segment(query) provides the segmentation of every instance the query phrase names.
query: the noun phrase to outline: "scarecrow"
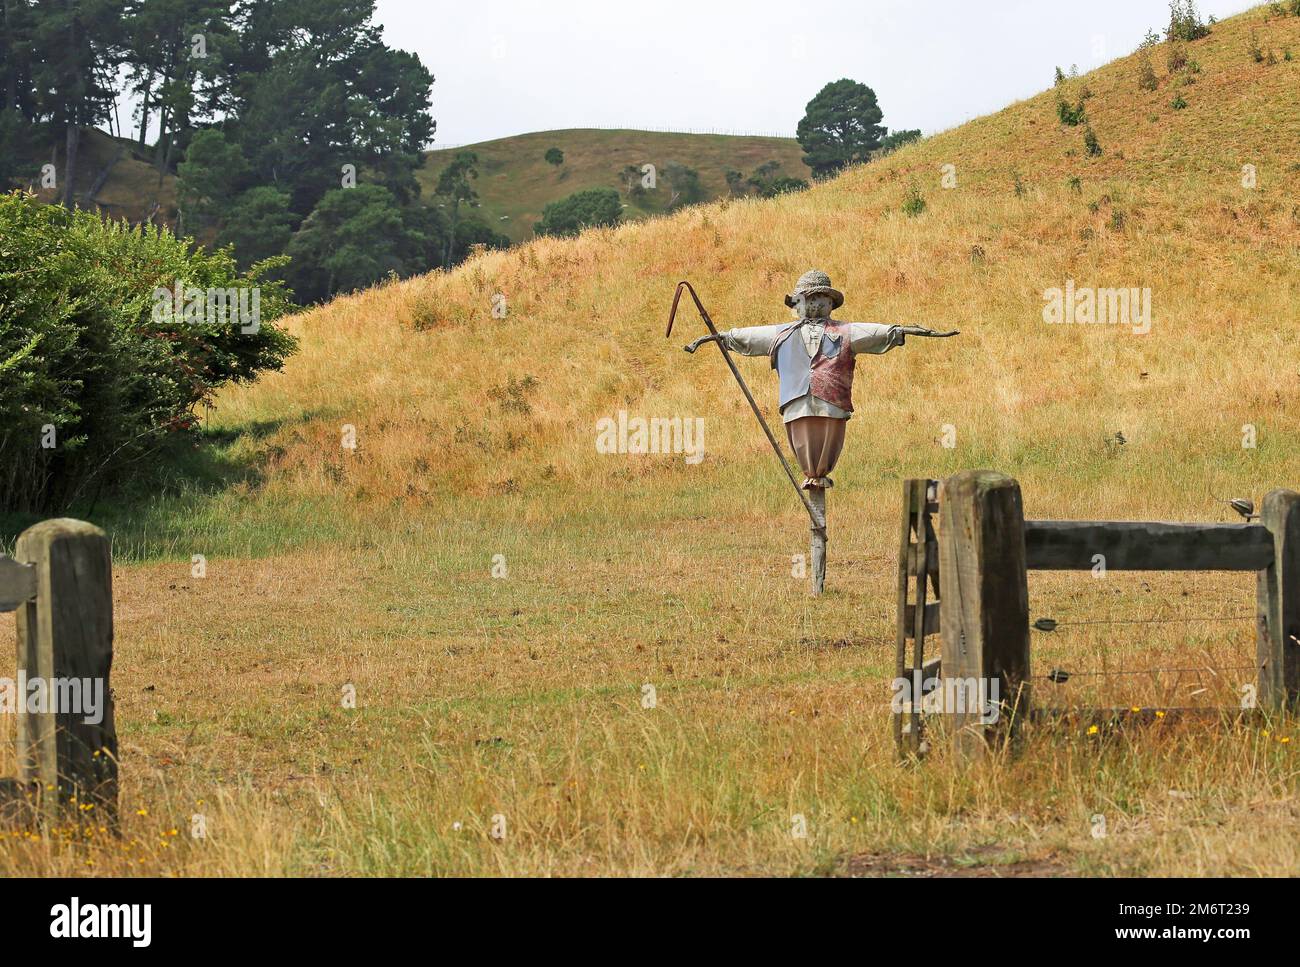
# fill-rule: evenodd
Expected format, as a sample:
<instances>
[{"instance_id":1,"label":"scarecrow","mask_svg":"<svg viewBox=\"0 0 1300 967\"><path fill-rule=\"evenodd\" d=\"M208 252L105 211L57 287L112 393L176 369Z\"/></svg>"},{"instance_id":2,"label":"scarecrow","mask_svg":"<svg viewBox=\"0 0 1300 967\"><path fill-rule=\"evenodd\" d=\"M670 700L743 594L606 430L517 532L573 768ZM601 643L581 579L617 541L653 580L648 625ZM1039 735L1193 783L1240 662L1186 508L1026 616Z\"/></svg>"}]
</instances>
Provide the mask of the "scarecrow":
<instances>
[{"instance_id":1,"label":"scarecrow","mask_svg":"<svg viewBox=\"0 0 1300 967\"><path fill-rule=\"evenodd\" d=\"M812 591L819 595L824 584L826 532L825 494L833 484L831 475L843 449L847 423L853 412L852 389L856 357L860 354L880 355L905 344L906 335L949 336L957 332L939 333L922 327L840 322L830 316L843 305L844 297L824 271L812 270L803 274L784 302L796 314L794 322L734 329L718 334L695 296L695 300L712 333L684 347L691 354L706 342L718 342L799 494L812 520ZM789 443L805 476L798 483L727 352L750 356L767 356L779 379L779 406Z\"/></svg>"}]
</instances>

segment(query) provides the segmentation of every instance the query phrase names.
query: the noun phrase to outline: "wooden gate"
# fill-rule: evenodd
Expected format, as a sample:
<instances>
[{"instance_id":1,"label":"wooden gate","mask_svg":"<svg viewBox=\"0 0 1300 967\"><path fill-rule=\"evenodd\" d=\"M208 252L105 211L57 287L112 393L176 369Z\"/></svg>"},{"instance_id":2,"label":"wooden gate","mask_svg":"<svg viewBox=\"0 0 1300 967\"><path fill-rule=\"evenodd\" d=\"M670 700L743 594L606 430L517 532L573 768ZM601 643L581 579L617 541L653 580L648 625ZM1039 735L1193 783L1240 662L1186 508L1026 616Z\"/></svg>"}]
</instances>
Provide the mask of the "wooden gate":
<instances>
[{"instance_id":1,"label":"wooden gate","mask_svg":"<svg viewBox=\"0 0 1300 967\"><path fill-rule=\"evenodd\" d=\"M895 695L894 736L900 751L917 754L925 752L920 696L923 692L923 683L938 678L941 662L936 649L928 660L925 646L927 637L936 635L940 628L939 553L933 518L938 509L938 480L910 479L903 482L903 513L899 552L895 683L907 682L906 698ZM914 646L909 654L908 641ZM929 591L933 591L933 600L929 600Z\"/></svg>"},{"instance_id":2,"label":"wooden gate","mask_svg":"<svg viewBox=\"0 0 1300 967\"><path fill-rule=\"evenodd\" d=\"M1294 710L1300 702L1300 493L1275 489L1265 496L1257 524L1024 520L1019 483L994 471L965 471L948 478L940 489L933 480L905 480L903 537L899 561L897 678L915 682L909 702L895 708L894 734L902 753L925 752L922 694L950 679L995 685L1000 705L994 722L973 709L947 710L957 750L971 755L983 751L992 735L1012 736L1024 722L1039 716L1030 703L1030 645L1027 580L1028 570L1093 570L1101 560L1107 570L1158 571L1244 571L1256 574L1256 671L1258 706L1265 709ZM928 579L938 596L940 574L945 588L936 622L925 599ZM1096 719L1114 720L1130 713L1124 709L1075 710ZM939 633L938 655L926 660L924 638ZM932 530L932 514L940 513L937 541ZM909 662L906 647L909 639L915 645Z\"/></svg>"}]
</instances>

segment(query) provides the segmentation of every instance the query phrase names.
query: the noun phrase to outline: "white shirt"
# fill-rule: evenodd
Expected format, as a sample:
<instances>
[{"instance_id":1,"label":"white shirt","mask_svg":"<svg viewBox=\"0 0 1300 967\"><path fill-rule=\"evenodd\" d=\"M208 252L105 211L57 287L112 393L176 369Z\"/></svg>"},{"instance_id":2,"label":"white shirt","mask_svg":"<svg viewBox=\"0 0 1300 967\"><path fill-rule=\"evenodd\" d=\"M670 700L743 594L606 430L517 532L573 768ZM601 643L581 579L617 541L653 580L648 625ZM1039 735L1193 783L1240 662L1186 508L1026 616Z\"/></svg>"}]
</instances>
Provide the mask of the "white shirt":
<instances>
[{"instance_id":1,"label":"white shirt","mask_svg":"<svg viewBox=\"0 0 1300 967\"><path fill-rule=\"evenodd\" d=\"M900 327L871 323L847 323L849 350L856 355L860 353L883 354L901 343ZM769 355L776 340L792 323L734 329L723 333L723 342L728 350L747 356ZM848 420L852 414L814 395L810 391L806 396L790 401L781 411L785 423L808 416L819 416ZM807 320L798 333L810 358L815 355L820 344L827 319Z\"/></svg>"}]
</instances>

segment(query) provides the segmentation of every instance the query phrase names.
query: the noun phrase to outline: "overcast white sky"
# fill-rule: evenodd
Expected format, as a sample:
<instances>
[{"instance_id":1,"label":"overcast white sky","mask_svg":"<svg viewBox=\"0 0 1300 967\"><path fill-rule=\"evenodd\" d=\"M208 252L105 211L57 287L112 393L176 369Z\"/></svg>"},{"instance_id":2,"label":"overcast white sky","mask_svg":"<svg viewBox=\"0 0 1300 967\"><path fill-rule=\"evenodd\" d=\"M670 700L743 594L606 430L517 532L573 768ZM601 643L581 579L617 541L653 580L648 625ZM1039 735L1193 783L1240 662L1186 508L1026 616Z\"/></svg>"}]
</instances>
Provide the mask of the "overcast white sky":
<instances>
[{"instance_id":1,"label":"overcast white sky","mask_svg":"<svg viewBox=\"0 0 1300 967\"><path fill-rule=\"evenodd\" d=\"M434 74L433 103L438 145L464 144L526 132L571 127L614 126L793 134L807 102L828 82L847 76L876 90L888 128L920 128L928 135L1050 87L1054 67L1089 69L1135 49L1148 29L1162 30L1168 20L1168 0L830 0L804 5L784 0L474 0L465 4L424 0L378 0L378 17L389 45L415 52ZM1200 0L1201 15L1223 18L1256 5L1247 0Z\"/></svg>"}]
</instances>

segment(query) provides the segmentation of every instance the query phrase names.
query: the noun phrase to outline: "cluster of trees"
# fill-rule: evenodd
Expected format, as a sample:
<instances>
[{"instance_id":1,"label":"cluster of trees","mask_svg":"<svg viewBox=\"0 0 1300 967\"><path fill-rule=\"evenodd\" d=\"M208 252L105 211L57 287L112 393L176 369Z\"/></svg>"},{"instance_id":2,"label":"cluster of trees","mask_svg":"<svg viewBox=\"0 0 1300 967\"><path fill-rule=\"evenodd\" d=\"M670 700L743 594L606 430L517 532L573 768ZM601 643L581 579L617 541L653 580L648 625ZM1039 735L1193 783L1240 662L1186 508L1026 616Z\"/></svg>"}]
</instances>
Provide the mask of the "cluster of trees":
<instances>
[{"instance_id":1,"label":"cluster of trees","mask_svg":"<svg viewBox=\"0 0 1300 967\"><path fill-rule=\"evenodd\" d=\"M292 257L285 276L301 301L310 301L373 283L388 274L408 275L460 259L474 244L503 245L507 240L473 217L457 217L472 204L473 162L459 167L433 205L422 204L416 173L437 127L429 109L433 76L416 56L386 46L370 0L60 0L3 0L4 29L0 39L0 154L9 159L41 157L57 141L62 201L71 208L87 179L77 151L86 130L98 126L131 140L163 176L179 175L177 229L221 246L231 245L241 268L285 252ZM123 131L115 107L122 94L133 95L136 105L133 130Z\"/></svg>"},{"instance_id":2,"label":"cluster of trees","mask_svg":"<svg viewBox=\"0 0 1300 967\"><path fill-rule=\"evenodd\" d=\"M706 199L707 195L696 169L671 160L659 171L652 165L627 164L621 171L619 178L625 189L630 203L642 208L647 208L651 200L650 191L658 192L661 179L665 184L668 192L659 200L663 208L655 210L671 211L677 208L700 203Z\"/></svg>"},{"instance_id":3,"label":"cluster of trees","mask_svg":"<svg viewBox=\"0 0 1300 967\"><path fill-rule=\"evenodd\" d=\"M618 175L630 204L644 210L670 211L705 201L708 196L696 169L677 162L668 162L660 172L649 165L627 164ZM576 235L585 228L614 226L622 222L625 205L618 191L612 188L595 188L579 191L544 207L542 217L533 230L540 235L567 236ZM553 147L547 152L546 159L557 167L563 163L563 154ZM658 193L652 202L651 191Z\"/></svg>"},{"instance_id":4,"label":"cluster of trees","mask_svg":"<svg viewBox=\"0 0 1300 967\"><path fill-rule=\"evenodd\" d=\"M732 169L726 170L725 177L731 197L757 196L767 198L793 191L800 191L809 187L806 180L780 174L781 163L775 160L771 160L757 167L747 179L741 171Z\"/></svg>"}]
</instances>

